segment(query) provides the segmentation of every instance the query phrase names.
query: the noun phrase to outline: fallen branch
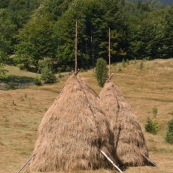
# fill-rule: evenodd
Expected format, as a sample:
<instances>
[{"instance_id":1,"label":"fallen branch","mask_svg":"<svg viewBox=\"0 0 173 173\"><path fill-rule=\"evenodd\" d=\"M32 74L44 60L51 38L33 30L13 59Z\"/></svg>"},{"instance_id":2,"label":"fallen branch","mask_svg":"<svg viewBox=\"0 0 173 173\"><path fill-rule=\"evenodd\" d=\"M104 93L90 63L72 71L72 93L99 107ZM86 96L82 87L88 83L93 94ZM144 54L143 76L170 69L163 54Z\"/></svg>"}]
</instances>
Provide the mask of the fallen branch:
<instances>
[{"instance_id":1,"label":"fallen branch","mask_svg":"<svg viewBox=\"0 0 173 173\"><path fill-rule=\"evenodd\" d=\"M106 155L106 153L101 150L100 151L107 159L120 173L123 173L119 167Z\"/></svg>"}]
</instances>

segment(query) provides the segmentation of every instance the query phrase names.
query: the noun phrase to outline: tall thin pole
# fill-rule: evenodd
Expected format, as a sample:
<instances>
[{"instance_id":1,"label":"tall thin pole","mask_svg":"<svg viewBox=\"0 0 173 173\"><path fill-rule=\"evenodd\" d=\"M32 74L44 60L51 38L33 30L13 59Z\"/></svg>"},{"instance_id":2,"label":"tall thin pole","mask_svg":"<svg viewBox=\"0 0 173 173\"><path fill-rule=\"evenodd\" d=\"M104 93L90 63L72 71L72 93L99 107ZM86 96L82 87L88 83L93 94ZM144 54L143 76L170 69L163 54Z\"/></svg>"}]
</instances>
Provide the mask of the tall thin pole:
<instances>
[{"instance_id":1,"label":"tall thin pole","mask_svg":"<svg viewBox=\"0 0 173 173\"><path fill-rule=\"evenodd\" d=\"M111 63L110 50L110 27L109 30L109 45L108 50L109 64L109 79L111 76Z\"/></svg>"},{"instance_id":2,"label":"tall thin pole","mask_svg":"<svg viewBox=\"0 0 173 173\"><path fill-rule=\"evenodd\" d=\"M77 51L78 52L77 48L78 40L78 36L77 38L78 34L78 24L76 20L76 27L75 40L75 74L77 71L77 53L78 55Z\"/></svg>"}]
</instances>

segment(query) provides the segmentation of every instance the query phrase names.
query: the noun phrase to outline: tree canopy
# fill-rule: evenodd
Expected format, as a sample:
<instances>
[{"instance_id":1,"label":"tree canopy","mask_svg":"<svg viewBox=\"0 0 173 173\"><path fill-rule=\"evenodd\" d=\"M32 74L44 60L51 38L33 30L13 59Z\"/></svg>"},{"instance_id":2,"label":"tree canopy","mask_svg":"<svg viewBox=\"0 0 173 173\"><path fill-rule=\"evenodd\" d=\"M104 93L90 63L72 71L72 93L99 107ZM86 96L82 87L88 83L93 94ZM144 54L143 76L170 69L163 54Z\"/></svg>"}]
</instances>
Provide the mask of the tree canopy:
<instances>
[{"instance_id":1,"label":"tree canopy","mask_svg":"<svg viewBox=\"0 0 173 173\"><path fill-rule=\"evenodd\" d=\"M33 67L39 70L39 61L49 57L54 65L55 70L59 69L64 70L71 70L74 66L74 51L75 29L75 22L78 21L78 60L79 68L87 68L94 67L98 58L102 58L107 60L108 54L108 29L111 28L111 57L113 62L120 61L124 59L141 59L145 58L149 59L160 58L172 58L173 52L173 29L173 5L168 5L166 6L158 1L141 1L119 0L34 0L4 0L0 5L0 62L18 64L23 64L26 68ZM165 1L165 5L170 3ZM10 58L14 54L14 58Z\"/></svg>"}]
</instances>

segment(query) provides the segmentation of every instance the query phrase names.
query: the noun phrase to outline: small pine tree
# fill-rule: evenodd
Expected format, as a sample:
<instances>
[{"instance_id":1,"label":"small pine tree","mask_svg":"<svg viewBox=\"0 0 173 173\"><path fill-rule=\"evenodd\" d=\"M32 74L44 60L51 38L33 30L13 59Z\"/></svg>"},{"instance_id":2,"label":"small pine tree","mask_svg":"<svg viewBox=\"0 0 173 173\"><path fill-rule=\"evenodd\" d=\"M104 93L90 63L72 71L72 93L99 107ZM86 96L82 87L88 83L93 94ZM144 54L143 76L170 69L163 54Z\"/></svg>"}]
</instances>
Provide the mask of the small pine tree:
<instances>
[{"instance_id":1,"label":"small pine tree","mask_svg":"<svg viewBox=\"0 0 173 173\"><path fill-rule=\"evenodd\" d=\"M171 144L173 144L173 119L169 121L168 124L168 130L166 136L166 141Z\"/></svg>"},{"instance_id":2,"label":"small pine tree","mask_svg":"<svg viewBox=\"0 0 173 173\"><path fill-rule=\"evenodd\" d=\"M156 120L158 111L157 107L153 107L152 111L153 113L153 117L151 118L148 117L148 118L145 125L145 130L150 133L155 134L157 134L158 130L158 126L159 128L158 124L157 119Z\"/></svg>"},{"instance_id":3,"label":"small pine tree","mask_svg":"<svg viewBox=\"0 0 173 173\"><path fill-rule=\"evenodd\" d=\"M96 72L96 78L98 82L99 86L103 87L105 83L108 78L108 73L107 64L105 60L101 58L97 59L96 65L96 69L95 74Z\"/></svg>"},{"instance_id":4,"label":"small pine tree","mask_svg":"<svg viewBox=\"0 0 173 173\"><path fill-rule=\"evenodd\" d=\"M155 134L157 134L158 130L158 124L156 120L157 119L152 119L148 117L145 125L145 130L150 133Z\"/></svg>"}]
</instances>

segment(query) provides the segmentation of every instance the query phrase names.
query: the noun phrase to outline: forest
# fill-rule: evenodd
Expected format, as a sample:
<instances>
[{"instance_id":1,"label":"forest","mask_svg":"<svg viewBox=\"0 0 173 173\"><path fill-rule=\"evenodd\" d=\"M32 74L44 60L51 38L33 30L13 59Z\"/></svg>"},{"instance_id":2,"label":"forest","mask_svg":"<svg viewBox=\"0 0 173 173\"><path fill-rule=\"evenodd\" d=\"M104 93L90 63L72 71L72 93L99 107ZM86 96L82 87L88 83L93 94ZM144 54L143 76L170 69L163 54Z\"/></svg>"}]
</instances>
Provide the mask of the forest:
<instances>
[{"instance_id":1,"label":"forest","mask_svg":"<svg viewBox=\"0 0 173 173\"><path fill-rule=\"evenodd\" d=\"M75 24L78 20L78 60L79 68L86 69L94 67L98 57L107 60L108 54L108 30L111 29L111 58L113 63L133 59L153 59L160 58L164 59L173 57L173 7L168 0L160 1L146 1L114 0L0 0L0 73L3 73L2 67L6 64L17 66L22 69L39 71L42 65L46 60L56 72L69 71L74 68L74 52L75 30Z\"/></svg>"}]
</instances>

